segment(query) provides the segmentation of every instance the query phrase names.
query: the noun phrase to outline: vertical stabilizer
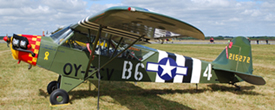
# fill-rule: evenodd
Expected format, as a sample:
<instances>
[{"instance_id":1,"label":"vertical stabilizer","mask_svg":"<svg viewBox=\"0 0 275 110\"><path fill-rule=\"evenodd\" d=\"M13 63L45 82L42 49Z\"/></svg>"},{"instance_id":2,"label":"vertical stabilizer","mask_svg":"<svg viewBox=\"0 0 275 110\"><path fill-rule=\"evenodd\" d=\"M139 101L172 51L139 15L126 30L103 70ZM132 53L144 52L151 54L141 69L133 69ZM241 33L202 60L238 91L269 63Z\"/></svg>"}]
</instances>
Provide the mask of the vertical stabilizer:
<instances>
[{"instance_id":1,"label":"vertical stabilizer","mask_svg":"<svg viewBox=\"0 0 275 110\"><path fill-rule=\"evenodd\" d=\"M228 46L226 46L222 53L211 63L214 65L215 69L219 69L229 71L235 71L248 74L252 74L253 71L252 60L251 46L249 40L243 37L237 37L233 39ZM216 64L218 65L215 65Z\"/></svg>"}]
</instances>

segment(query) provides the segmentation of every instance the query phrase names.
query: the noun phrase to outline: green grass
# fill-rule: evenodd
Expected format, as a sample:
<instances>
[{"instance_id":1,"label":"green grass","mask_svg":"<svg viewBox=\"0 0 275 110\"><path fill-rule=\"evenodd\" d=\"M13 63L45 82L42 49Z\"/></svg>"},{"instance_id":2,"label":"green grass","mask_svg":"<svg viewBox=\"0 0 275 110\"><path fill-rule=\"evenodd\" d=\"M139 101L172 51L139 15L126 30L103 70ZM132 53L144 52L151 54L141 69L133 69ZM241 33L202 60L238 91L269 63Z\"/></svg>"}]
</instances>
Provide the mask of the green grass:
<instances>
[{"instance_id":1,"label":"green grass","mask_svg":"<svg viewBox=\"0 0 275 110\"><path fill-rule=\"evenodd\" d=\"M254 73L252 74L263 76L267 83L263 86L255 86L245 82L237 83L242 87L242 91L234 91L235 88L231 85L225 84L199 84L199 91L196 92L196 84L179 84L149 83L119 82L102 81L100 91L100 109L113 109L117 110L126 109L142 110L146 109L161 110L171 110L194 109L205 110L222 109L231 110L239 109L243 110L274 109L275 97L275 78L275 56L275 45L252 45L253 60L254 66ZM92 110L97 108L97 81L93 81L89 91L89 82L80 85L80 86L69 92L71 105L66 106L50 107L49 96L46 91L47 84L51 81L57 79L58 75L54 73L38 67L34 67L30 70L28 70L28 64L24 63L17 64L17 61L12 58L11 53L5 44L0 44L0 53L1 57L0 70L0 110L12 109L19 109L28 110L33 109L37 110L60 109L64 110L71 109L83 109ZM214 45L216 44L201 45L159 44L146 45L147 46L196 58L208 61L214 60L224 48L227 45Z\"/></svg>"}]
</instances>

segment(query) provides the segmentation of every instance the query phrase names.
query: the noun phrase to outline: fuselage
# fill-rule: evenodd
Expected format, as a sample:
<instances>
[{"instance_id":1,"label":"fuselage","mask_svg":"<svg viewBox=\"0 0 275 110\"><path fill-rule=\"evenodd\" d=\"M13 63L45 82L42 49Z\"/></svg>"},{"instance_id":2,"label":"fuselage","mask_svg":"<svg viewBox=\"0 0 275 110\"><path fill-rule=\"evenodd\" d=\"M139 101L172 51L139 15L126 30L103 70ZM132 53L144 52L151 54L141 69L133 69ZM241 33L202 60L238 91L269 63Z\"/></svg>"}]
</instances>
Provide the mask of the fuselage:
<instances>
[{"instance_id":1,"label":"fuselage","mask_svg":"<svg viewBox=\"0 0 275 110\"><path fill-rule=\"evenodd\" d=\"M123 50L124 46L118 46L117 50L114 48L118 45L115 41L107 43L108 40L102 39L98 44L91 64L88 72L89 80L97 80L100 72L100 77L102 80L117 81L153 82L174 83L227 83L236 79L234 75L229 73L227 74L218 72L212 69L213 65L209 62L203 61L198 59L154 49L141 45L135 45L130 48L104 67L100 68L113 57ZM21 37L26 38L31 46L24 49L30 51L36 55L32 56L30 52L23 51L14 48L15 43L11 43L11 49L13 53L13 57L19 61L23 61L32 65L38 65L38 66L57 73L62 76L79 79L84 79L90 56L90 52L87 48L85 43L80 40L76 41L72 41L72 36L65 39L46 37L27 35L18 35L17 39L13 38L16 40ZM92 75L99 67L101 70Z\"/></svg>"}]
</instances>

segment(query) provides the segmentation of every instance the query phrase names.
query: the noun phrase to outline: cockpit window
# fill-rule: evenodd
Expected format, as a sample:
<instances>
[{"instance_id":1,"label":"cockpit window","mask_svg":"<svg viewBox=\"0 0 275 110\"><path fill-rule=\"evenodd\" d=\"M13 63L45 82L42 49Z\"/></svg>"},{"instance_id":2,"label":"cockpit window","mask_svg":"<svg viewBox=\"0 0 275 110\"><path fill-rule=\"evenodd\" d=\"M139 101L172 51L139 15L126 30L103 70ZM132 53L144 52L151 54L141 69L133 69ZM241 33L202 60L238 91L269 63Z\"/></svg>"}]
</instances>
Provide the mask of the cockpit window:
<instances>
[{"instance_id":1,"label":"cockpit window","mask_svg":"<svg viewBox=\"0 0 275 110\"><path fill-rule=\"evenodd\" d=\"M71 36L72 34L73 36L73 31L69 28L71 27L66 27L68 28L65 28L50 36L54 41L55 43L60 44L63 42L64 42L64 40Z\"/></svg>"},{"instance_id":2,"label":"cockpit window","mask_svg":"<svg viewBox=\"0 0 275 110\"><path fill-rule=\"evenodd\" d=\"M139 45L135 45L133 46L127 50L133 50L135 55L139 58L139 60L143 61L150 57L152 55L156 52L156 50L149 48L145 46Z\"/></svg>"},{"instance_id":3,"label":"cockpit window","mask_svg":"<svg viewBox=\"0 0 275 110\"><path fill-rule=\"evenodd\" d=\"M90 41L87 35L86 34L74 31L72 35L71 35L69 39L68 39L64 42L63 42L62 46L64 46L76 49L83 50L87 50L86 46L89 41Z\"/></svg>"},{"instance_id":4,"label":"cockpit window","mask_svg":"<svg viewBox=\"0 0 275 110\"><path fill-rule=\"evenodd\" d=\"M134 45L129 48L123 53L118 57L120 57L128 59L142 61L148 58L155 53L155 50L151 50L147 48L143 48L146 46ZM117 49L115 53L114 50L115 50L114 47L115 47L119 44L118 43L112 40L111 41L110 45L114 45L113 46L110 50L109 48L109 55L113 54L116 55L122 51L129 46L127 45L129 44L120 44Z\"/></svg>"}]
</instances>

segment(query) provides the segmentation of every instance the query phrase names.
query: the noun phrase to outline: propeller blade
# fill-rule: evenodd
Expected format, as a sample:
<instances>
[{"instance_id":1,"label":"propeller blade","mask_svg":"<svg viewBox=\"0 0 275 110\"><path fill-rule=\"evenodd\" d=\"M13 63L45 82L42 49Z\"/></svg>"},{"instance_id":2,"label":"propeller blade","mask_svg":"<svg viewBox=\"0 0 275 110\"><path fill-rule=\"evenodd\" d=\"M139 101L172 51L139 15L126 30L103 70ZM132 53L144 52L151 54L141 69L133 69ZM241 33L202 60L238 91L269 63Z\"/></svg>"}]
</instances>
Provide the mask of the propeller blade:
<instances>
[{"instance_id":1,"label":"propeller blade","mask_svg":"<svg viewBox=\"0 0 275 110\"><path fill-rule=\"evenodd\" d=\"M7 33L6 36L2 39L7 42L7 47L9 47L9 44L11 40L11 36L10 38L8 35Z\"/></svg>"}]
</instances>

